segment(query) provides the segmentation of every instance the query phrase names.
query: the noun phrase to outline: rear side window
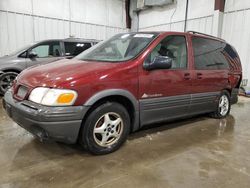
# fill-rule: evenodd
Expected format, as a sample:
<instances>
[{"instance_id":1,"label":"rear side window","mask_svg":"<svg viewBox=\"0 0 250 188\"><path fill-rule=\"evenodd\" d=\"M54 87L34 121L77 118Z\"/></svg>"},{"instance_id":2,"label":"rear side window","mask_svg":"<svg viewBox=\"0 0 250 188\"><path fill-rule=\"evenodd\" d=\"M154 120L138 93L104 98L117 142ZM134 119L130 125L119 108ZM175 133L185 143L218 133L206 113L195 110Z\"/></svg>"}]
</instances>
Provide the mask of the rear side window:
<instances>
[{"instance_id":1,"label":"rear side window","mask_svg":"<svg viewBox=\"0 0 250 188\"><path fill-rule=\"evenodd\" d=\"M65 55L68 56L75 56L86 50L91 47L91 43L75 42L66 42L64 43L65 47Z\"/></svg>"},{"instance_id":2,"label":"rear side window","mask_svg":"<svg viewBox=\"0 0 250 188\"><path fill-rule=\"evenodd\" d=\"M210 39L208 39L197 37L193 37L192 40L193 48L194 52L194 56L195 68L199 70L205 70L228 69L229 65L227 61L225 56L225 52L226 44L223 42Z\"/></svg>"}]
</instances>

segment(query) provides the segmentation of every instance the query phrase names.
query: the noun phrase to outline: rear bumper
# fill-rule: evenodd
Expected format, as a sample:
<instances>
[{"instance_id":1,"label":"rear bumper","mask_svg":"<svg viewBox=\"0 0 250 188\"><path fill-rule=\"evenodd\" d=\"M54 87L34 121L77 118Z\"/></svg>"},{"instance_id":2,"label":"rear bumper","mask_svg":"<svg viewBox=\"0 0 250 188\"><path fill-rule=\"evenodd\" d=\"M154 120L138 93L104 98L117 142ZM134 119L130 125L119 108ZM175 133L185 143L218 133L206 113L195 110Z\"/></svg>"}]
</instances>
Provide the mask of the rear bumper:
<instances>
[{"instance_id":1,"label":"rear bumper","mask_svg":"<svg viewBox=\"0 0 250 188\"><path fill-rule=\"evenodd\" d=\"M84 106L57 107L50 107L37 104L30 101L23 101L19 102L13 99L11 92L7 91L5 94L3 101L3 105L9 117L13 119L16 123L39 138L41 140L51 140L60 141L66 143L75 143L77 140L82 121L83 118L89 108L90 107Z\"/></svg>"}]
</instances>

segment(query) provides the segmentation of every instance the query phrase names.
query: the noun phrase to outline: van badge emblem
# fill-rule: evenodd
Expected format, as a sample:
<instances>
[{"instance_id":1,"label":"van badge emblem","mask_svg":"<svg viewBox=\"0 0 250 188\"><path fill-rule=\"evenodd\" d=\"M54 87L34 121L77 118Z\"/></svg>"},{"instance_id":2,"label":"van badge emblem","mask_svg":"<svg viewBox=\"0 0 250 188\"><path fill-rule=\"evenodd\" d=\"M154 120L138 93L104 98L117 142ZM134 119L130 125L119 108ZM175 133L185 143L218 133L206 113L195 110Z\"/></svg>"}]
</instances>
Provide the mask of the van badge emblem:
<instances>
[{"instance_id":1,"label":"van badge emblem","mask_svg":"<svg viewBox=\"0 0 250 188\"><path fill-rule=\"evenodd\" d=\"M144 93L142 96L142 98L147 98L160 97L163 95L161 94L148 94Z\"/></svg>"}]
</instances>

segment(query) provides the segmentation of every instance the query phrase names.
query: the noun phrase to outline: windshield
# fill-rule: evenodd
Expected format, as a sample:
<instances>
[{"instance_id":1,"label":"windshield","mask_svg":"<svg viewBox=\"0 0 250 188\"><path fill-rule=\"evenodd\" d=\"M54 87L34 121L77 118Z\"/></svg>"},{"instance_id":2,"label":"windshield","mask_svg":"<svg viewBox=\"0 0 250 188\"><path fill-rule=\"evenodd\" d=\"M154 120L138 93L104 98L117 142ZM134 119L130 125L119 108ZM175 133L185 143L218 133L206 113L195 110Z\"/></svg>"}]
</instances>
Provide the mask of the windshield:
<instances>
[{"instance_id":1,"label":"windshield","mask_svg":"<svg viewBox=\"0 0 250 188\"><path fill-rule=\"evenodd\" d=\"M127 33L125 34L120 34L116 35L108 40L100 43L93 47L87 50L75 57L77 59L84 60L103 61L116 62L125 61L131 59L135 57L141 52L145 49L145 47L149 45L149 43L155 39L158 34L154 33Z\"/></svg>"}]
</instances>

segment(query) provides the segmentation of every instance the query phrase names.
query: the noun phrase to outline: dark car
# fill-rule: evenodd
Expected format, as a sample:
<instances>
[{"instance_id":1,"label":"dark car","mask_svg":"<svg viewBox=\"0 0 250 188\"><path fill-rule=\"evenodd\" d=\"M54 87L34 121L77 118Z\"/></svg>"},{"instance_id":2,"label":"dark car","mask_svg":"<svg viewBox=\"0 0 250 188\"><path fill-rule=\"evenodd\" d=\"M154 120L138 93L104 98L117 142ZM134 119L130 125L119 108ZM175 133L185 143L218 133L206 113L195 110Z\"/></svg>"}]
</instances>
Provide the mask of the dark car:
<instances>
[{"instance_id":1,"label":"dark car","mask_svg":"<svg viewBox=\"0 0 250 188\"><path fill-rule=\"evenodd\" d=\"M8 114L15 122L41 139L50 139L75 144L78 140L82 146L94 154L103 154L115 151L123 144L130 132L135 131L146 125L157 122L161 122L207 113L216 118L224 118L229 114L231 105L238 102L238 92L242 77L241 63L238 54L232 46L223 40L202 34L193 32L184 33L178 32L150 32L146 33L133 33L119 34L104 42L99 44L70 60L62 60L49 65L41 65L22 72L14 83L12 88L5 93L3 105Z\"/></svg>"},{"instance_id":2,"label":"dark car","mask_svg":"<svg viewBox=\"0 0 250 188\"><path fill-rule=\"evenodd\" d=\"M77 38L67 38L69 39L51 40L47 40L26 46L23 48L9 55L0 58L0 94L4 94L5 92L11 85L16 76L22 71L28 67L33 66L39 64L47 63L51 62L65 58L71 58L79 54L99 42L96 40L89 40Z\"/></svg>"}]
</instances>

